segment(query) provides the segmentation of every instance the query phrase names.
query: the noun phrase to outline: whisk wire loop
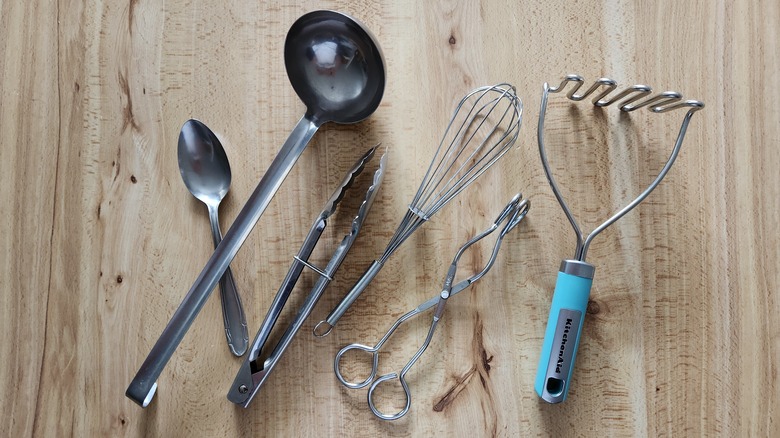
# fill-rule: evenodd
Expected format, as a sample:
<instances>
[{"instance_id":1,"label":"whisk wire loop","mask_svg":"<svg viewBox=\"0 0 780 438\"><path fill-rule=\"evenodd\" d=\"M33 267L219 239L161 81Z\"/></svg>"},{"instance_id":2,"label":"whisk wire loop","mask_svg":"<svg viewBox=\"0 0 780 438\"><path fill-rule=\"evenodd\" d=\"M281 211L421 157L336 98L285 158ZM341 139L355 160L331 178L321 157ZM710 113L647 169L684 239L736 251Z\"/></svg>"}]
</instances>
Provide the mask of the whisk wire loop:
<instances>
[{"instance_id":1,"label":"whisk wire loop","mask_svg":"<svg viewBox=\"0 0 780 438\"><path fill-rule=\"evenodd\" d=\"M514 94L514 88L506 83L493 86L477 88L460 101L454 112L416 196L412 203L432 213L438 210L472 181L475 174L479 175L508 150L504 142L509 138L516 140L520 127L514 123L518 118L518 108L512 104L520 100ZM493 119L494 112L502 102L506 103L497 121ZM477 146L470 149L466 147L481 133L483 134ZM451 132L455 124L459 119L460 112L467 110L453 134ZM471 105L465 106L473 96L477 96ZM495 141L494 136L499 132L500 137ZM500 156L493 155L497 148ZM468 150L468 157L462 158ZM499 93L494 98L487 97Z\"/></svg>"},{"instance_id":2,"label":"whisk wire loop","mask_svg":"<svg viewBox=\"0 0 780 438\"><path fill-rule=\"evenodd\" d=\"M514 87L505 83L477 88L466 95L457 105L420 186L397 230L382 256L383 262L421 225L480 176L506 153L518 138L522 111L522 103L515 93Z\"/></svg>"}]
</instances>

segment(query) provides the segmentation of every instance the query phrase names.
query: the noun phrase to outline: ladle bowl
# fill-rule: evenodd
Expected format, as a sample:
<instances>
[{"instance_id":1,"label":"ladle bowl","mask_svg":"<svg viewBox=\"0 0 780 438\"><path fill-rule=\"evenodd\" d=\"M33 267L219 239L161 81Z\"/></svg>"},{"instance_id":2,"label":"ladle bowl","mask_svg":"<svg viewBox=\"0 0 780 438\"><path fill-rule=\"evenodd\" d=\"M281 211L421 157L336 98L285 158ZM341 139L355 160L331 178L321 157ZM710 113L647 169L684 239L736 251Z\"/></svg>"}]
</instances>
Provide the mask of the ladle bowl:
<instances>
[{"instance_id":1,"label":"ladle bowl","mask_svg":"<svg viewBox=\"0 0 780 438\"><path fill-rule=\"evenodd\" d=\"M351 123L363 120L375 111L381 100L385 85L385 68L382 53L372 34L358 22L343 14L331 11L314 11L303 16L295 22L288 33L285 45L285 64L290 83L307 108L307 115L314 120L322 122Z\"/></svg>"}]
</instances>

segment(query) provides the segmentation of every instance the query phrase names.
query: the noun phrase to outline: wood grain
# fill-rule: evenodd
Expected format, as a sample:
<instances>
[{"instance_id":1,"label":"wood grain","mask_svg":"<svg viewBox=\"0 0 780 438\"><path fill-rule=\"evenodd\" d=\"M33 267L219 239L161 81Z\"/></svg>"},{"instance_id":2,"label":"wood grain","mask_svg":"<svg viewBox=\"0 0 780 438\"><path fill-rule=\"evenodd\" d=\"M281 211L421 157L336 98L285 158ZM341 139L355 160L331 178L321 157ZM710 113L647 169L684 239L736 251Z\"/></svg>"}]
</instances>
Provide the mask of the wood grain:
<instances>
[{"instance_id":1,"label":"wood grain","mask_svg":"<svg viewBox=\"0 0 780 438\"><path fill-rule=\"evenodd\" d=\"M560 1L183 2L33 1L0 3L0 202L3 206L0 263L0 436L424 436L441 433L447 436L764 436L776 434L779 398L780 313L777 233L780 228L780 91L772 85L780 65L780 3L769 1L564 2ZM124 390L211 252L206 209L191 197L180 180L174 148L179 128L187 118L198 117L218 133L231 159L234 183L220 213L226 230L304 109L288 82L283 63L284 34L297 17L319 7L340 10L361 19L378 37L386 58L388 85L380 108L368 121L352 126L325 126L316 136L232 264L254 334L299 245L325 198L359 154L379 141L388 148L389 167L383 188L355 248L272 377L248 410L235 407L224 398L240 362L225 347L218 298L210 299L160 378L160 390L153 404L143 411L124 397ZM538 159L536 123L542 84L569 73L677 90L708 105L693 120L677 163L659 188L642 205L595 240L588 257L597 272L569 399L562 405L544 405L533 392L533 381L558 263L573 253L574 237L547 184ZM392 424L376 420L366 406L365 391L346 390L333 378L332 357L343 344L374 341L400 315L436 293L454 250L489 221L517 190L532 200L532 211L519 231L508 237L496 266L485 278L451 302L433 343L409 376L414 398L411 413ZM421 179L455 102L472 87L503 81L513 82L525 104L525 121L516 149L408 241L394 256L331 336L317 341L309 333L383 249ZM546 133L554 173L586 228L594 226L654 179L675 139L682 114L655 115L645 111L622 117L557 98L550 103ZM401 366L423 340L429 320L420 317L389 343L382 373ZM336 216L314 259L323 262L349 226L348 209ZM485 261L487 246L464 258L464 271ZM306 277L296 293L302 295L315 279Z\"/></svg>"}]
</instances>

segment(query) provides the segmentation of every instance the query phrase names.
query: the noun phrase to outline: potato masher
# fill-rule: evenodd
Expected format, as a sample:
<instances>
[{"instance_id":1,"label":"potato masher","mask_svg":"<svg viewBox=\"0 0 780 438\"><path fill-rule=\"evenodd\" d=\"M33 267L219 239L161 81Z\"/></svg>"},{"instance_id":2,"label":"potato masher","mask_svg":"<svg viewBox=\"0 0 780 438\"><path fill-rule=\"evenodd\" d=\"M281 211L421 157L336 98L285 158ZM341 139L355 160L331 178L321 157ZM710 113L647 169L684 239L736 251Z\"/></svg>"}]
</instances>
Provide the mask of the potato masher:
<instances>
[{"instance_id":1,"label":"potato masher","mask_svg":"<svg viewBox=\"0 0 780 438\"><path fill-rule=\"evenodd\" d=\"M617 83L611 79L601 78L596 81L582 94L576 94L585 82L579 75L567 75L556 88L544 83L538 126L538 142L541 159L546 176L554 194L572 226L577 238L577 243L574 259L563 260L560 266L546 329L535 382L535 390L542 399L550 403L560 403L566 399L570 385L574 364L592 284L595 267L584 260L593 238L638 205L654 190L669 171L679 153L687 129L693 114L705 106L702 102L694 100L682 100L682 95L671 90L647 97L653 92L650 86L636 85L627 88L610 97L609 96L617 87ZM543 131L549 94L562 92L570 81L574 85L566 95L571 101L580 101L595 94L592 103L599 108L619 103L620 111L629 112L645 107L655 113L662 113L681 108L688 108L681 125L678 136L668 160L652 183L632 201L585 236L564 200L554 179L546 156Z\"/></svg>"}]
</instances>

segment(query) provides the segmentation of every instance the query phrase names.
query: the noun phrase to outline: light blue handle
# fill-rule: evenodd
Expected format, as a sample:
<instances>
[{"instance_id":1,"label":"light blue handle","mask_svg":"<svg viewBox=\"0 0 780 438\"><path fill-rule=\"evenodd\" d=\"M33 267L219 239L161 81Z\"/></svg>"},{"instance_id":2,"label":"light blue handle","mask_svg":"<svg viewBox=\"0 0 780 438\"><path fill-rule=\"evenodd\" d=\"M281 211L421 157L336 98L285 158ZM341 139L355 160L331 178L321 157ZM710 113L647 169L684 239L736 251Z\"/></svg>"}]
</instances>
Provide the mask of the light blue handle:
<instances>
[{"instance_id":1,"label":"light blue handle","mask_svg":"<svg viewBox=\"0 0 780 438\"><path fill-rule=\"evenodd\" d=\"M568 392L588 301L592 283L592 278L586 278L559 271L549 315L535 382L535 390L542 399L550 403L559 403L565 400Z\"/></svg>"}]
</instances>

